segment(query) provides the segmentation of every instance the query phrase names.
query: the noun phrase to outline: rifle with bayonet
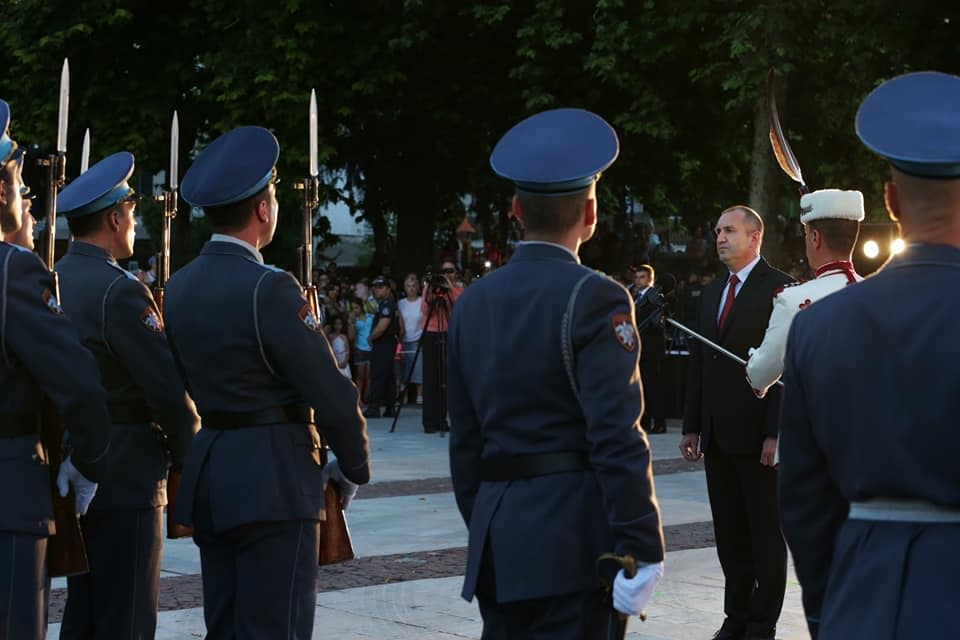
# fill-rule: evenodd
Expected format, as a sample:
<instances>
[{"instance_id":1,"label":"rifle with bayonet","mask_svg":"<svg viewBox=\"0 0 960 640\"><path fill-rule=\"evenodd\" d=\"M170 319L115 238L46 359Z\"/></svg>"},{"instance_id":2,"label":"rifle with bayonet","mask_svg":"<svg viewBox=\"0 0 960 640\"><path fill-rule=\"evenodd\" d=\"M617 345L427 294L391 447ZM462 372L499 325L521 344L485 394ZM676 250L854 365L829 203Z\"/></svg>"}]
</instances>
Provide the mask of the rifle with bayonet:
<instances>
[{"instance_id":1,"label":"rifle with bayonet","mask_svg":"<svg viewBox=\"0 0 960 640\"><path fill-rule=\"evenodd\" d=\"M51 482L55 528L55 534L48 538L47 551L48 575L54 577L77 575L90 571L82 533L76 511L73 488L66 497L61 497L57 488L57 476L64 457L63 444L63 427L56 410L49 398L44 398L41 410L41 439L47 451ZM58 190L65 184L67 129L67 120L69 100L69 65L65 59L61 75L58 127L56 152L38 162L48 171L45 218L46 230L44 249L44 260L50 272L54 286L53 293L59 303L59 282L55 267L56 215Z\"/></svg>"},{"instance_id":2,"label":"rifle with bayonet","mask_svg":"<svg viewBox=\"0 0 960 640\"><path fill-rule=\"evenodd\" d=\"M169 279L170 271L171 239L171 224L177 213L178 203L179 126L177 112L174 111L171 124L170 165L167 188L161 197L163 204L163 211L160 252L157 256L157 271L154 292L154 297L162 316L163 310L165 286ZM174 521L175 506L182 478L182 470L178 468L170 468L167 480L167 539L190 538L193 534L193 528Z\"/></svg>"},{"instance_id":3,"label":"rifle with bayonet","mask_svg":"<svg viewBox=\"0 0 960 640\"><path fill-rule=\"evenodd\" d=\"M312 280L313 260L313 213L319 205L317 104L315 91L312 91L308 116L309 130L309 176L295 184L296 189L303 191L303 242L299 251L299 276L310 308L316 321L322 324L317 288ZM325 488L325 520L320 523L318 561L321 566L353 559L355 554L342 506L339 490L331 480ZM326 465L328 460L325 441L321 432L320 456L322 465Z\"/></svg>"}]
</instances>

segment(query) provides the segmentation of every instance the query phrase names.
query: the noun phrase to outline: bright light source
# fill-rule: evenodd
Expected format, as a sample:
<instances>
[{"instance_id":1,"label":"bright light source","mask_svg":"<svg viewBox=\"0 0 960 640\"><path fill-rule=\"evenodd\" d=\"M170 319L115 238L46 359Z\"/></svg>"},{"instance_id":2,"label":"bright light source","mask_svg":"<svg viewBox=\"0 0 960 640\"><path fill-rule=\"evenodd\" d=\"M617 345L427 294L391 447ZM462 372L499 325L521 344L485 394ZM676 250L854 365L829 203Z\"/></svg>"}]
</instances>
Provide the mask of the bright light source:
<instances>
[{"instance_id":1,"label":"bright light source","mask_svg":"<svg viewBox=\"0 0 960 640\"><path fill-rule=\"evenodd\" d=\"M488 260L484 262L484 268L491 268L492 266L492 262Z\"/></svg>"},{"instance_id":2,"label":"bright light source","mask_svg":"<svg viewBox=\"0 0 960 640\"><path fill-rule=\"evenodd\" d=\"M904 250L905 246L905 241L901 238L895 238L891 243L890 252L895 255L899 253Z\"/></svg>"},{"instance_id":3,"label":"bright light source","mask_svg":"<svg viewBox=\"0 0 960 640\"><path fill-rule=\"evenodd\" d=\"M863 248L863 252L866 257L872 259L876 258L879 254L879 247L876 241L873 240L869 240L864 243Z\"/></svg>"}]
</instances>

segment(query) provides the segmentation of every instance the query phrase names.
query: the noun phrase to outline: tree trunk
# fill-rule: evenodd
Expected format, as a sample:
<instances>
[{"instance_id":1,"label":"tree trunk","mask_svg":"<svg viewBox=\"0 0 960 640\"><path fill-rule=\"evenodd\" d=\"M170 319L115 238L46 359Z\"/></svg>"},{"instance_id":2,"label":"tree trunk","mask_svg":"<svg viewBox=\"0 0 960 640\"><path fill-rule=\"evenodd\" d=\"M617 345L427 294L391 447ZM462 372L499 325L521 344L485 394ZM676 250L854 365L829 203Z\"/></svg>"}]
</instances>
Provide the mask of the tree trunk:
<instances>
[{"instance_id":1,"label":"tree trunk","mask_svg":"<svg viewBox=\"0 0 960 640\"><path fill-rule=\"evenodd\" d=\"M394 259L394 272L398 280L412 271L422 277L426 266L433 265L436 261L434 242L434 221L437 208L435 203L422 196L430 191L418 192L411 188L408 196L398 203L397 218L397 250Z\"/></svg>"}]
</instances>

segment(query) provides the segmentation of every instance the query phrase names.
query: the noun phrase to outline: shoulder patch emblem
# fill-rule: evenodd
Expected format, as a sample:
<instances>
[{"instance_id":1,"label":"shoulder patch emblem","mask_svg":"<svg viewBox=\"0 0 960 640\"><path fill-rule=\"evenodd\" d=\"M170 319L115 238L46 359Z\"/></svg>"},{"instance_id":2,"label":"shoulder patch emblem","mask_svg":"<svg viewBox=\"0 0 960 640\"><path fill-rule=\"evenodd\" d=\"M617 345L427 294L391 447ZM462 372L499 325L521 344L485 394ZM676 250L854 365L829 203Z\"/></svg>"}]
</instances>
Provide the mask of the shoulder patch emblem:
<instances>
[{"instance_id":1,"label":"shoulder patch emblem","mask_svg":"<svg viewBox=\"0 0 960 640\"><path fill-rule=\"evenodd\" d=\"M635 329L630 314L620 313L622 314L615 314L612 318L612 325L615 337L620 345L628 352L632 352L636 350L638 342Z\"/></svg>"},{"instance_id":2,"label":"shoulder patch emblem","mask_svg":"<svg viewBox=\"0 0 960 640\"><path fill-rule=\"evenodd\" d=\"M799 304L799 309L804 309L812 304L812 301L808 298L803 301L803 302Z\"/></svg>"},{"instance_id":3,"label":"shoulder patch emblem","mask_svg":"<svg viewBox=\"0 0 960 640\"><path fill-rule=\"evenodd\" d=\"M307 328L316 333L323 333L323 329L315 315L309 304L304 304L298 314L300 319Z\"/></svg>"},{"instance_id":4,"label":"shoulder patch emblem","mask_svg":"<svg viewBox=\"0 0 960 640\"><path fill-rule=\"evenodd\" d=\"M161 333L163 330L163 321L159 314L154 310L152 306L147 306L141 314L140 320L144 327L155 333Z\"/></svg>"},{"instance_id":5,"label":"shoulder patch emblem","mask_svg":"<svg viewBox=\"0 0 960 640\"><path fill-rule=\"evenodd\" d=\"M58 301L50 289L44 289L41 296L44 304L50 311L56 315L62 315L64 314L63 310Z\"/></svg>"}]
</instances>

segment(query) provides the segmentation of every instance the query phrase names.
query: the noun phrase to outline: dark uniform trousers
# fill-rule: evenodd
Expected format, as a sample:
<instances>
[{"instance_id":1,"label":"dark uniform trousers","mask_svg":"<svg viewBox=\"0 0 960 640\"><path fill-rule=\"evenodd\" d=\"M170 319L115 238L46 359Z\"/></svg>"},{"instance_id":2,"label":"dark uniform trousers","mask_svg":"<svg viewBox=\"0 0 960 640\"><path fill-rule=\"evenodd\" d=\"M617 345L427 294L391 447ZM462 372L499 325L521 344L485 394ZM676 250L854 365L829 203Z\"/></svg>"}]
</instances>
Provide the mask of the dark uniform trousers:
<instances>
[{"instance_id":1,"label":"dark uniform trousers","mask_svg":"<svg viewBox=\"0 0 960 640\"><path fill-rule=\"evenodd\" d=\"M162 529L163 507L142 509L91 511L80 519L92 572L68 578L69 597L64 612L60 638L64 640L153 639L156 630L159 593L159 578L162 555Z\"/></svg>"},{"instance_id":2,"label":"dark uniform trousers","mask_svg":"<svg viewBox=\"0 0 960 640\"><path fill-rule=\"evenodd\" d=\"M204 614L208 640L309 640L312 635L315 614L318 567L319 522L315 520L296 520L251 523L216 533L213 524L209 477L211 466L206 464L198 477L194 507L194 540L200 551L203 580Z\"/></svg>"},{"instance_id":3,"label":"dark uniform trousers","mask_svg":"<svg viewBox=\"0 0 960 640\"><path fill-rule=\"evenodd\" d=\"M599 590L504 603L497 603L478 592L477 597L484 624L481 640L606 640L611 637L610 627L614 620L609 603L604 603L603 592Z\"/></svg>"},{"instance_id":4,"label":"dark uniform trousers","mask_svg":"<svg viewBox=\"0 0 960 640\"><path fill-rule=\"evenodd\" d=\"M442 384L445 364L441 352L440 341L447 338L446 332L441 333L437 332L424 331L422 338L423 375L423 411L422 424L426 430L444 430L448 428L446 415L443 409L441 394L446 392Z\"/></svg>"},{"instance_id":5,"label":"dark uniform trousers","mask_svg":"<svg viewBox=\"0 0 960 640\"><path fill-rule=\"evenodd\" d=\"M0 584L0 640L39 639L46 637L46 616L49 594L49 581L46 575L46 560L47 538L23 533L9 532L0 532L0 575L8 578Z\"/></svg>"}]
</instances>

